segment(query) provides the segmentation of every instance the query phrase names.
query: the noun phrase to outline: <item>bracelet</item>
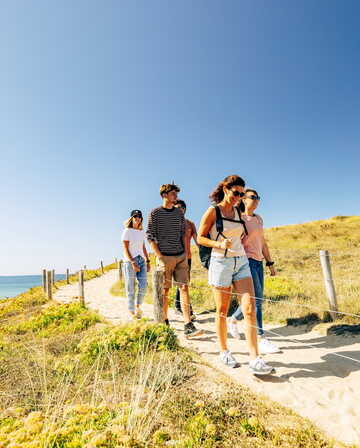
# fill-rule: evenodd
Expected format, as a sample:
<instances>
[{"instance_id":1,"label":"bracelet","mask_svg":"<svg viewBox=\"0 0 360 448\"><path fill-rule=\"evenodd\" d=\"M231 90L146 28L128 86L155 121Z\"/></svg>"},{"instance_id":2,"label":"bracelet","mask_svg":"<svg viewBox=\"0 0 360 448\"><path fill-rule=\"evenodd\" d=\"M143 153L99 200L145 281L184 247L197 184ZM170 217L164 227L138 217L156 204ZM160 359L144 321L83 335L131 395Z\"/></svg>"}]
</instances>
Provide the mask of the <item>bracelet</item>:
<instances>
[{"instance_id":1,"label":"bracelet","mask_svg":"<svg viewBox=\"0 0 360 448\"><path fill-rule=\"evenodd\" d=\"M273 266L275 263L274 261L267 261L266 264L267 267Z\"/></svg>"}]
</instances>

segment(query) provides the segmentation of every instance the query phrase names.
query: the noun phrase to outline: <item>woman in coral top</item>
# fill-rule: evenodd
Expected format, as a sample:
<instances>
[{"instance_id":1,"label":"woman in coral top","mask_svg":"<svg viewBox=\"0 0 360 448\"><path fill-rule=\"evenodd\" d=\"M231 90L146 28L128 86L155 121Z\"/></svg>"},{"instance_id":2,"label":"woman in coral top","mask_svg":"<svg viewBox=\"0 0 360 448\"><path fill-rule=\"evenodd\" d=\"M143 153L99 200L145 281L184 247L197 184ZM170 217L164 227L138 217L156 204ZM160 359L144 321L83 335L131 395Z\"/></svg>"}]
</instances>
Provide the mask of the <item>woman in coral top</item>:
<instances>
[{"instance_id":1,"label":"woman in coral top","mask_svg":"<svg viewBox=\"0 0 360 448\"><path fill-rule=\"evenodd\" d=\"M256 316L258 335L260 336L259 347L259 351L264 354L269 353L276 353L280 351L275 345L266 338L263 329L262 308L264 284L264 278L263 259L265 258L267 267L269 267L271 277L275 276L276 272L274 267L274 263L271 259L270 252L264 237L263 228L263 220L259 215L254 213L259 203L260 197L255 189L246 189L243 201L245 206L245 211L241 216L246 226L248 234L243 238L242 242L248 259L254 286L256 301ZM243 314L240 305L235 312L229 319L229 328L230 332L234 338L239 339L240 335L237 326L237 321L243 319Z\"/></svg>"}]
</instances>

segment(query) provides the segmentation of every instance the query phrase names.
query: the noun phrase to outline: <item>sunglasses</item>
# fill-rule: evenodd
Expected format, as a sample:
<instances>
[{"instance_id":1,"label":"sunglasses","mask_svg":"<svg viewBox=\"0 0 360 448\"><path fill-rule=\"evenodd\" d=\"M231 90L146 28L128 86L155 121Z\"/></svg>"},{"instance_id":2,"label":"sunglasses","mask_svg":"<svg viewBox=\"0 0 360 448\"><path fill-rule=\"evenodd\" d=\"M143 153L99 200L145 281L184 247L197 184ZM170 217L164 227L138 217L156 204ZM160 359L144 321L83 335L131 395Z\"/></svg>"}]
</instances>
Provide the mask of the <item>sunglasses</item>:
<instances>
[{"instance_id":1,"label":"sunglasses","mask_svg":"<svg viewBox=\"0 0 360 448\"><path fill-rule=\"evenodd\" d=\"M260 196L254 195L250 195L245 197L253 200L260 200Z\"/></svg>"},{"instance_id":2,"label":"sunglasses","mask_svg":"<svg viewBox=\"0 0 360 448\"><path fill-rule=\"evenodd\" d=\"M133 215L133 218L137 218L142 219L142 216L140 215Z\"/></svg>"},{"instance_id":3,"label":"sunglasses","mask_svg":"<svg viewBox=\"0 0 360 448\"><path fill-rule=\"evenodd\" d=\"M234 191L235 190L230 190L235 197L239 197L241 198L245 196L245 193L244 192L240 192L236 190Z\"/></svg>"}]
</instances>

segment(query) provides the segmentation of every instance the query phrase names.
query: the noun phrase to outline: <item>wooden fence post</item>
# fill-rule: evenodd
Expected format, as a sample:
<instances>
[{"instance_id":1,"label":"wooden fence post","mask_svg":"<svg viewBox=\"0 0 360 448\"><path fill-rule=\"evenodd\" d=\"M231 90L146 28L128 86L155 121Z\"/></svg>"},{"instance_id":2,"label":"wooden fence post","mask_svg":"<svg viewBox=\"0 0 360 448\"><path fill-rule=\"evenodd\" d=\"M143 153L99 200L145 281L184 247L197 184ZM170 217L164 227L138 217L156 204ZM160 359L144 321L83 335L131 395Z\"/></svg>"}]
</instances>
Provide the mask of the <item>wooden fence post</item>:
<instances>
[{"instance_id":1,"label":"wooden fence post","mask_svg":"<svg viewBox=\"0 0 360 448\"><path fill-rule=\"evenodd\" d=\"M43 269L42 272L42 281L43 287L45 294L47 291L47 273L46 269Z\"/></svg>"},{"instance_id":2,"label":"wooden fence post","mask_svg":"<svg viewBox=\"0 0 360 448\"><path fill-rule=\"evenodd\" d=\"M47 294L48 300L52 300L52 273L51 271L47 271Z\"/></svg>"},{"instance_id":3,"label":"wooden fence post","mask_svg":"<svg viewBox=\"0 0 360 448\"><path fill-rule=\"evenodd\" d=\"M55 285L55 270L53 270L51 271L52 281L52 285Z\"/></svg>"},{"instance_id":4,"label":"wooden fence post","mask_svg":"<svg viewBox=\"0 0 360 448\"><path fill-rule=\"evenodd\" d=\"M154 318L155 322L159 322L163 323L164 321L163 306L164 272L159 270L155 269L153 275L153 288L154 310Z\"/></svg>"},{"instance_id":5,"label":"wooden fence post","mask_svg":"<svg viewBox=\"0 0 360 448\"><path fill-rule=\"evenodd\" d=\"M118 261L117 257L115 257L115 263L117 266Z\"/></svg>"},{"instance_id":6,"label":"wooden fence post","mask_svg":"<svg viewBox=\"0 0 360 448\"><path fill-rule=\"evenodd\" d=\"M84 308L85 306L84 287L84 272L85 271L81 270L79 272L79 297L80 303Z\"/></svg>"},{"instance_id":7,"label":"wooden fence post","mask_svg":"<svg viewBox=\"0 0 360 448\"><path fill-rule=\"evenodd\" d=\"M122 281L123 279L123 273L122 269L123 265L123 261L121 259L118 263L118 270L119 280Z\"/></svg>"},{"instance_id":8,"label":"wooden fence post","mask_svg":"<svg viewBox=\"0 0 360 448\"><path fill-rule=\"evenodd\" d=\"M104 274L104 270L103 261L101 261L101 270L102 274Z\"/></svg>"},{"instance_id":9,"label":"wooden fence post","mask_svg":"<svg viewBox=\"0 0 360 448\"><path fill-rule=\"evenodd\" d=\"M70 275L69 270L68 268L66 271L66 280L67 284L70 284L70 278L69 280Z\"/></svg>"},{"instance_id":10,"label":"wooden fence post","mask_svg":"<svg viewBox=\"0 0 360 448\"><path fill-rule=\"evenodd\" d=\"M336 296L335 288L332 275L330 262L329 253L327 250L320 250L320 260L322 268L324 280L325 288L329 303L330 311L331 309L330 315L333 321L336 319L338 308Z\"/></svg>"}]
</instances>

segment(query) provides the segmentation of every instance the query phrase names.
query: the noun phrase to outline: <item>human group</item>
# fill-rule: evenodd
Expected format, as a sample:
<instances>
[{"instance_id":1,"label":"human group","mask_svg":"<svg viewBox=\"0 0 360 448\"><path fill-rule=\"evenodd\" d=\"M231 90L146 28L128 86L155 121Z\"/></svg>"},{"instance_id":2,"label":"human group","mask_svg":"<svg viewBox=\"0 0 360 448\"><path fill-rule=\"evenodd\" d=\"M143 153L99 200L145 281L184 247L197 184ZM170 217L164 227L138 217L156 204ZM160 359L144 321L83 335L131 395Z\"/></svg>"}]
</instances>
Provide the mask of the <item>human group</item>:
<instances>
[{"instance_id":1,"label":"human group","mask_svg":"<svg viewBox=\"0 0 360 448\"><path fill-rule=\"evenodd\" d=\"M242 338L236 323L244 318L244 331L250 355L249 368L254 375L268 375L275 371L260 355L280 352L279 348L267 339L263 327L262 308L264 284L264 259L272 277L277 274L264 235L262 217L255 212L260 202L260 196L254 188L246 188L244 179L237 175L229 175L219 183L209 197L212 205L203 214L198 231L194 223L185 218L186 204L183 200L178 199L179 187L173 183L160 186L161 205L149 213L146 231L143 226L143 213L137 209L131 211L130 216L125 222L122 237L124 260L123 266L126 292L130 317L134 319L142 317L141 307L147 288L147 274L150 270L150 259L145 243L146 239L156 257L156 269L164 272L163 303L163 314L164 324L168 325L169 292L173 281L177 288L175 303L176 312L183 315L184 323L184 333L187 338L196 338L202 335L203 331L195 326L196 317L192 309L189 292L189 285L191 266L191 240L193 239L199 248L201 262L208 270L208 280L213 289L216 306L215 325L220 352L218 357L222 363L231 368L239 367L239 364L227 346L228 329L234 339ZM229 306L234 293L238 299L239 304L235 312L228 317ZM139 287L135 295L135 281Z\"/></svg>"}]
</instances>

